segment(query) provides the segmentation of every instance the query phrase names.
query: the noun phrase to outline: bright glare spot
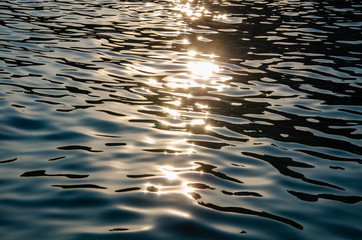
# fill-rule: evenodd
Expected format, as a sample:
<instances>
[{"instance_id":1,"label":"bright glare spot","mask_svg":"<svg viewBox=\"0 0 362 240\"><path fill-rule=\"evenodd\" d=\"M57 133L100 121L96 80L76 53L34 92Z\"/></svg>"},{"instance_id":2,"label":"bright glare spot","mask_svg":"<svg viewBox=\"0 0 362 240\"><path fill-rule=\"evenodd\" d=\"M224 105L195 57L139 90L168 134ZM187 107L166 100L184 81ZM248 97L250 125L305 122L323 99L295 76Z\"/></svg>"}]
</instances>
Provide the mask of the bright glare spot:
<instances>
[{"instance_id":1,"label":"bright glare spot","mask_svg":"<svg viewBox=\"0 0 362 240\"><path fill-rule=\"evenodd\" d=\"M181 115L180 114L177 110L176 110L168 108L164 108L164 111L172 116L176 117Z\"/></svg>"},{"instance_id":2,"label":"bright glare spot","mask_svg":"<svg viewBox=\"0 0 362 240\"><path fill-rule=\"evenodd\" d=\"M190 87L190 84L185 83L183 84L178 83L174 83L170 82L172 83L167 83L166 85L171 88L182 88L186 89Z\"/></svg>"},{"instance_id":3,"label":"bright glare spot","mask_svg":"<svg viewBox=\"0 0 362 240\"><path fill-rule=\"evenodd\" d=\"M149 84L154 85L158 84L158 82L154 79L149 79L148 82L149 80Z\"/></svg>"},{"instance_id":4,"label":"bright glare spot","mask_svg":"<svg viewBox=\"0 0 362 240\"><path fill-rule=\"evenodd\" d=\"M186 193L190 193L193 192L194 188L187 186L186 187L185 185L184 190Z\"/></svg>"},{"instance_id":5,"label":"bright glare spot","mask_svg":"<svg viewBox=\"0 0 362 240\"><path fill-rule=\"evenodd\" d=\"M183 192L187 197L191 198L193 197L189 194L192 193L194 190L194 188L188 186L187 184L188 184L187 182L183 182Z\"/></svg>"},{"instance_id":6,"label":"bright glare spot","mask_svg":"<svg viewBox=\"0 0 362 240\"><path fill-rule=\"evenodd\" d=\"M153 226L146 226L141 229L139 230L143 231L147 231L153 228Z\"/></svg>"},{"instance_id":7,"label":"bright glare spot","mask_svg":"<svg viewBox=\"0 0 362 240\"><path fill-rule=\"evenodd\" d=\"M192 57L196 56L197 52L192 50L191 49L188 53L188 55Z\"/></svg>"},{"instance_id":8,"label":"bright glare spot","mask_svg":"<svg viewBox=\"0 0 362 240\"><path fill-rule=\"evenodd\" d=\"M195 104L197 108L204 109L210 108L206 105L200 104L201 103L197 103Z\"/></svg>"},{"instance_id":9,"label":"bright glare spot","mask_svg":"<svg viewBox=\"0 0 362 240\"><path fill-rule=\"evenodd\" d=\"M201 125L205 124L204 120L200 119L194 119L196 120L192 120L190 124L193 125Z\"/></svg>"},{"instance_id":10,"label":"bright glare spot","mask_svg":"<svg viewBox=\"0 0 362 240\"><path fill-rule=\"evenodd\" d=\"M166 178L170 180L174 180L178 178L178 177L177 173L172 171L173 168L169 166L163 166L161 169L162 173L166 176Z\"/></svg>"},{"instance_id":11,"label":"bright glare spot","mask_svg":"<svg viewBox=\"0 0 362 240\"><path fill-rule=\"evenodd\" d=\"M188 218L191 216L189 214L176 210L168 210L169 213L179 216Z\"/></svg>"},{"instance_id":12,"label":"bright glare spot","mask_svg":"<svg viewBox=\"0 0 362 240\"><path fill-rule=\"evenodd\" d=\"M206 128L204 129L208 130L212 130L212 126L208 125L204 127Z\"/></svg>"},{"instance_id":13,"label":"bright glare spot","mask_svg":"<svg viewBox=\"0 0 362 240\"><path fill-rule=\"evenodd\" d=\"M173 101L167 102L167 104L171 104L177 106L181 105L181 101L179 100L175 100L177 101Z\"/></svg>"},{"instance_id":14,"label":"bright glare spot","mask_svg":"<svg viewBox=\"0 0 362 240\"><path fill-rule=\"evenodd\" d=\"M161 125L166 126L172 126L182 128L186 127L186 123L184 122L179 123L175 124L176 123L170 124L172 123L162 120L158 122L162 123L161 124Z\"/></svg>"},{"instance_id":15,"label":"bright glare spot","mask_svg":"<svg viewBox=\"0 0 362 240\"><path fill-rule=\"evenodd\" d=\"M207 79L208 78L214 73L219 72L219 70L220 70L218 66L210 62L190 62L188 65L189 70L190 70L193 75L200 76Z\"/></svg>"},{"instance_id":16,"label":"bright glare spot","mask_svg":"<svg viewBox=\"0 0 362 240\"><path fill-rule=\"evenodd\" d=\"M187 39L183 39L183 43L185 44L189 44L190 43Z\"/></svg>"},{"instance_id":17,"label":"bright glare spot","mask_svg":"<svg viewBox=\"0 0 362 240\"><path fill-rule=\"evenodd\" d=\"M211 14L211 12L206 9L204 9L203 12L205 14Z\"/></svg>"},{"instance_id":18,"label":"bright glare spot","mask_svg":"<svg viewBox=\"0 0 362 240\"><path fill-rule=\"evenodd\" d=\"M184 139L171 141L170 144L172 145L176 145L183 144L187 142L187 140L185 137Z\"/></svg>"},{"instance_id":19,"label":"bright glare spot","mask_svg":"<svg viewBox=\"0 0 362 240\"><path fill-rule=\"evenodd\" d=\"M194 153L194 149L193 148L189 148L186 153L187 154L189 155Z\"/></svg>"},{"instance_id":20,"label":"bright glare spot","mask_svg":"<svg viewBox=\"0 0 362 240\"><path fill-rule=\"evenodd\" d=\"M154 139L150 138L147 138L143 141L146 143L151 144L155 144L155 143Z\"/></svg>"},{"instance_id":21,"label":"bright glare spot","mask_svg":"<svg viewBox=\"0 0 362 240\"><path fill-rule=\"evenodd\" d=\"M226 87L224 86L217 86L217 91L220 92L224 90L224 88L227 88L227 85Z\"/></svg>"},{"instance_id":22,"label":"bright glare spot","mask_svg":"<svg viewBox=\"0 0 362 240\"><path fill-rule=\"evenodd\" d=\"M220 19L224 20L228 18L227 17L224 13L223 15L219 14L221 15L217 15L212 18L216 19Z\"/></svg>"}]
</instances>

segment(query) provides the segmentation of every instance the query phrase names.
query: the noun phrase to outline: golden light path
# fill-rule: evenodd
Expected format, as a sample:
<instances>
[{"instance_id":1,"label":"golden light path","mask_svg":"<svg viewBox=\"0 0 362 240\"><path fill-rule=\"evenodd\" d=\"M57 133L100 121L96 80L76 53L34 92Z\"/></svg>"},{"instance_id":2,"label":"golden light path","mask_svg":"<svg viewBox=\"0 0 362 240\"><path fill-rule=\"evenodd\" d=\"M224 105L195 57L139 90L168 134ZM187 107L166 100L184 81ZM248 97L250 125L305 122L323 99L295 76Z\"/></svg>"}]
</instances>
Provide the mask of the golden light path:
<instances>
[{"instance_id":1,"label":"golden light path","mask_svg":"<svg viewBox=\"0 0 362 240\"><path fill-rule=\"evenodd\" d=\"M198 101L192 94L196 91L207 89L207 91L220 91L227 87L226 81L233 78L229 76L223 75L223 70L215 59L219 57L213 53L199 52L187 37L182 37L177 43L182 44L187 48L182 52L179 52L163 66L156 64L147 64L129 65L129 71L133 71L136 74L145 74L150 76L145 84L154 89L161 89L166 91L171 94L175 93L169 100L165 101L156 110L162 112L161 118L157 119L156 128L175 129L182 132L184 137L178 139L173 134L169 142L160 143L149 137L142 142L159 147L162 143L164 147L160 151L164 150L164 154L170 156L170 160L169 164L156 167L157 172L154 177L149 178L144 187L144 194L148 193L160 195L167 194L181 194L186 196L191 199L196 200L200 197L195 191L192 179L189 174L196 175L203 174L202 170L197 169L199 166L192 162L185 162L188 167L174 167L173 165L180 166L173 161L173 156L181 155L185 156L184 160L188 160L188 155L195 154L194 144L189 141L192 134L189 129L197 128L207 132L213 129L207 122L209 107L205 101ZM196 1L192 0L181 1L179 0L171 0L174 5L174 10L180 26L185 18L193 21L206 15L210 15L213 21L224 20L228 17L225 15L218 14L214 15ZM185 109L185 103L192 99L195 116L190 116L189 110ZM204 42L208 42L212 40L203 36L203 32L200 32L197 37L197 41ZM174 214L186 217L190 217L187 213L174 210L169 210ZM161 74L165 72L165 77L161 79L152 77L153 74ZM168 66L176 64L177 71L168 71ZM180 32L177 32L176 36L181 36Z\"/></svg>"}]
</instances>

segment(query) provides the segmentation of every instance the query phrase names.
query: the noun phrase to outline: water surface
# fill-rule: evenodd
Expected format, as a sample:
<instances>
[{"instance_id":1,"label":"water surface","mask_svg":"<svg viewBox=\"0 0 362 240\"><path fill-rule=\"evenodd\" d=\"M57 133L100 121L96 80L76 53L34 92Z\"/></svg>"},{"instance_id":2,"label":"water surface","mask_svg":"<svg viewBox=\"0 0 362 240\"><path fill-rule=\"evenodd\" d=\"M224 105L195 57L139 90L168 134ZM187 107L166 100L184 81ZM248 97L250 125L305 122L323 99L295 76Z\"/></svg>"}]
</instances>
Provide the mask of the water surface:
<instances>
[{"instance_id":1,"label":"water surface","mask_svg":"<svg viewBox=\"0 0 362 240\"><path fill-rule=\"evenodd\" d=\"M361 235L362 204L361 165L362 129L361 4L357 1L236 1L194 1L38 0L2 0L0 4L0 213L0 234L4 240L33 239L91 240L97 239L315 239L322 235L324 239L358 239Z\"/></svg>"}]
</instances>

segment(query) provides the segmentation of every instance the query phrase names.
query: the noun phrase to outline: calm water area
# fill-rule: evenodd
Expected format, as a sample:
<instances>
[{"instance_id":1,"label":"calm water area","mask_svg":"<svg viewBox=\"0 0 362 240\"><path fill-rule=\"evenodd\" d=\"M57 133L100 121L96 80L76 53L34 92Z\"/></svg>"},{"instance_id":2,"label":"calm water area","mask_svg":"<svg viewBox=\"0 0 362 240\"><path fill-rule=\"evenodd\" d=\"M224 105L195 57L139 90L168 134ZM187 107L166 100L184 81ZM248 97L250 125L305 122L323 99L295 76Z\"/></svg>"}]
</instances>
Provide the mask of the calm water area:
<instances>
[{"instance_id":1,"label":"calm water area","mask_svg":"<svg viewBox=\"0 0 362 240\"><path fill-rule=\"evenodd\" d=\"M362 239L362 4L356 0L279 0L190 0L121 1L115 0L0 0L0 240L112 240L117 239L178 240L265 240Z\"/></svg>"}]
</instances>

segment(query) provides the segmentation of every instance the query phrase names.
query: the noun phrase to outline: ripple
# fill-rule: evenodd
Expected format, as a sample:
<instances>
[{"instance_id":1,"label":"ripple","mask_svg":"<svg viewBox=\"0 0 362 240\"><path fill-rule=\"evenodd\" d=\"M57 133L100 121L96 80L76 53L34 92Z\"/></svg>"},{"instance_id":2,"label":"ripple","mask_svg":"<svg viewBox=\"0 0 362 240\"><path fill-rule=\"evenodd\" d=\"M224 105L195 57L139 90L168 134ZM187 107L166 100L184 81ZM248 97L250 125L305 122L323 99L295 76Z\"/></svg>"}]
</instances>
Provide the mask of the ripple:
<instances>
[{"instance_id":1,"label":"ripple","mask_svg":"<svg viewBox=\"0 0 362 240\"><path fill-rule=\"evenodd\" d=\"M330 1L326 2L253 0L197 1L172 0L160 1L108 1L86 2L80 0L14 1L0 1L0 145L2 173L0 179L3 195L0 220L6 239L136 239L239 239L243 237L253 239L313 239L317 234L329 239L357 239L361 234L359 225L361 196L360 183L362 133L361 108L361 52L357 50L361 43L361 5L355 0L346 2Z\"/></svg>"}]
</instances>

